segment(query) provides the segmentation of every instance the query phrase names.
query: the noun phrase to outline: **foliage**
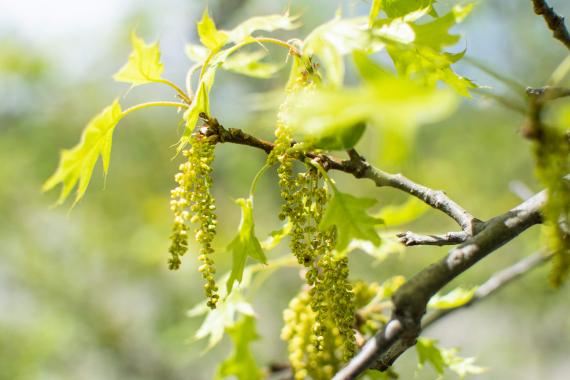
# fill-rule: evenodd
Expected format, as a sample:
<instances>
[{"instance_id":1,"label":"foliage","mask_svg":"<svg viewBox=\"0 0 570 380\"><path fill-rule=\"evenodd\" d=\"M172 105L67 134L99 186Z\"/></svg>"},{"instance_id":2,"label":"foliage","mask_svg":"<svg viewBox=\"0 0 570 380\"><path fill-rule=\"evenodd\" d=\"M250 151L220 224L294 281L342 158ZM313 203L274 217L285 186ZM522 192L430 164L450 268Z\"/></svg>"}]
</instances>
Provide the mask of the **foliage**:
<instances>
[{"instance_id":1,"label":"foliage","mask_svg":"<svg viewBox=\"0 0 570 380\"><path fill-rule=\"evenodd\" d=\"M410 223L424 214L428 207L415 199L398 206L386 205L373 215L370 211L379 201L341 191L327 173L331 151L351 149L376 130L383 138L383 159L396 162L410 150L418 127L446 119L457 109L461 96L468 98L477 85L455 72L451 66L462 59L465 52L453 53L444 50L458 44L460 37L449 32L470 13L474 5L455 6L440 17L432 0L374 0L368 17L345 18L339 12L334 19L316 28L303 40L289 41L257 35L262 32L289 31L298 27L297 18L286 14L250 18L231 30L219 30L206 9L196 27L201 45L189 43L185 53L193 63L187 72L185 90L164 78L158 42L148 44L132 32L132 51L126 64L114 75L115 80L136 86L156 81L174 90L180 102L158 101L138 104L123 111L117 99L88 123L77 146L62 152L58 168L42 187L46 190L63 185L58 203L63 203L77 185L75 204L84 196L98 158L102 157L104 174L108 172L114 128L124 116L144 108L162 106L183 110L184 131L175 148L186 161L180 164L171 195L171 209L174 214L170 252L169 269L178 269L189 246L190 225L195 224L194 237L199 246L199 261L207 300L190 311L191 316L207 314L195 338L209 338L208 349L219 343L226 332L233 341L234 351L220 365L215 378L257 379L263 377L249 345L258 338L255 327L257 315L251 304L256 286L264 280L263 274L284 266L295 266L306 280L283 314L285 325L280 336L287 341L290 367L296 379L328 379L353 357L363 340L370 338L387 323L393 307L390 298L406 280L396 275L381 284L352 280L348 267L352 250L361 249L381 262L390 253L404 249L385 228ZM232 253L232 271L216 280L214 241L218 223L213 192L214 180L212 167L216 145L225 142L236 130L225 130L210 113L210 95L218 69L262 79L271 78L289 63L291 67L274 129L275 140L264 166L253 182L249 197L236 199L242 213L237 233L226 249ZM568 239L559 222L568 216L568 186L559 180L568 173L568 144L558 144L566 138L567 121L562 129L543 127L535 145L538 175L552 195L545 213L555 256L554 284L559 285L570 267ZM279 216L284 226L261 242L255 234L254 191L261 173L275 165L282 204ZM440 376L447 368L461 376L480 373L484 370L473 364L474 358L460 358L454 350L441 349L434 340L419 338L416 347L420 368L428 362ZM477 290L457 288L445 296L435 295L427 306L434 309L454 309L469 303ZM286 49L286 62L267 61L267 51L251 49L271 44ZM287 237L292 256L269 261L266 253ZM351 58L360 80L356 85L345 86L346 56ZM379 63L375 56L385 50L396 72ZM369 374L373 378L394 376L394 370L385 375ZM247 257L260 263L247 266ZM220 280L226 283L226 289L217 288Z\"/></svg>"}]
</instances>

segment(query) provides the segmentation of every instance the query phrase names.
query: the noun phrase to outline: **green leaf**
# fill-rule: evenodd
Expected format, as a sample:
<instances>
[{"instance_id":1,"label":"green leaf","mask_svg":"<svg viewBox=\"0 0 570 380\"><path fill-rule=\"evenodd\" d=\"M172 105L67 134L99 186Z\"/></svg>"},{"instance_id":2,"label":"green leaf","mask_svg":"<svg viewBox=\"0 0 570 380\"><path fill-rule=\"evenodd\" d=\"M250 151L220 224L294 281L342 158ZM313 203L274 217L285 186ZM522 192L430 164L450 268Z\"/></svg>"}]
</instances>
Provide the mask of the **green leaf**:
<instances>
[{"instance_id":1,"label":"green leaf","mask_svg":"<svg viewBox=\"0 0 570 380\"><path fill-rule=\"evenodd\" d=\"M250 316L246 316L233 326L226 329L233 342L234 346L233 350L230 356L222 362L218 368L215 379L220 380L231 376L240 380L258 380L262 379L262 372L256 363L254 355L251 349L251 343L259 338L255 330L255 319Z\"/></svg>"},{"instance_id":2,"label":"green leaf","mask_svg":"<svg viewBox=\"0 0 570 380\"><path fill-rule=\"evenodd\" d=\"M206 8L203 13L202 18L197 24L197 30L201 43L211 51L214 52L218 51L221 48L227 43L229 37L226 31L222 31L217 29L214 22L210 17Z\"/></svg>"},{"instance_id":3,"label":"green leaf","mask_svg":"<svg viewBox=\"0 0 570 380\"><path fill-rule=\"evenodd\" d=\"M241 51L230 56L223 62L221 67L226 70L248 76L259 78L270 78L283 66L271 63L263 62L260 61L268 54L265 51L259 50L252 52L245 52Z\"/></svg>"},{"instance_id":4,"label":"green leaf","mask_svg":"<svg viewBox=\"0 0 570 380\"><path fill-rule=\"evenodd\" d=\"M209 337L208 344L206 350L209 350L221 341L223 337L225 329L235 324L239 314L250 316L255 315L252 305L245 300L243 295L239 290L235 290L221 301L217 305L216 309L211 309L206 305L206 301L201 302L187 313L188 316L193 317L206 314L206 317L195 334L193 338L197 340Z\"/></svg>"},{"instance_id":5,"label":"green leaf","mask_svg":"<svg viewBox=\"0 0 570 380\"><path fill-rule=\"evenodd\" d=\"M235 281L241 282L244 269L247 257L249 256L260 262L266 264L267 260L260 243L255 235L253 215L253 201L251 197L247 199L240 198L235 201L240 205L242 210L242 214L237 236L232 240L227 249L233 253L232 270L227 282L227 293L230 294L232 290Z\"/></svg>"},{"instance_id":6,"label":"green leaf","mask_svg":"<svg viewBox=\"0 0 570 380\"><path fill-rule=\"evenodd\" d=\"M457 355L458 349L445 349L438 346L436 340L421 337L417 339L416 350L418 354L418 365L421 369L427 361L439 375L443 375L445 369L447 368L459 375L462 378L469 374L480 374L486 371L487 369L474 365L475 359L473 358L464 358Z\"/></svg>"},{"instance_id":7,"label":"green leaf","mask_svg":"<svg viewBox=\"0 0 570 380\"><path fill-rule=\"evenodd\" d=\"M374 199L356 197L347 193L343 193L332 187L333 191L333 195L329 202L324 215L319 225L319 229L324 231L336 225L337 239L336 249L341 252L345 250L353 239L367 240L378 246L381 241L375 226L381 224L382 220L369 215L366 210L378 202Z\"/></svg>"},{"instance_id":8,"label":"green leaf","mask_svg":"<svg viewBox=\"0 0 570 380\"><path fill-rule=\"evenodd\" d=\"M133 50L130 55L128 61L113 77L115 81L130 83L134 85L138 85L152 82L160 80L164 69L163 65L160 61L160 54L158 42L147 44L132 31L131 40Z\"/></svg>"},{"instance_id":9,"label":"green leaf","mask_svg":"<svg viewBox=\"0 0 570 380\"><path fill-rule=\"evenodd\" d=\"M457 288L443 296L437 294L432 297L428 303L428 307L435 309L450 309L462 306L470 302L473 297L477 287L474 287L470 289Z\"/></svg>"},{"instance_id":10,"label":"green leaf","mask_svg":"<svg viewBox=\"0 0 570 380\"><path fill-rule=\"evenodd\" d=\"M383 220L386 227L389 227L410 223L420 217L428 211L430 207L416 197L410 197L405 203L398 205L390 205L381 209L375 216Z\"/></svg>"},{"instance_id":11,"label":"green leaf","mask_svg":"<svg viewBox=\"0 0 570 380\"><path fill-rule=\"evenodd\" d=\"M401 135L410 136L418 125L438 121L449 115L456 108L457 100L452 91L424 86L407 79L390 75L386 71L386 75L365 77L365 82L359 87L338 89L320 88L313 91L305 91L292 95L291 105L283 113L283 120L289 124L294 132L307 142L316 142L331 136L347 134L352 137L350 129L361 123L367 123L381 130L396 131Z\"/></svg>"},{"instance_id":12,"label":"green leaf","mask_svg":"<svg viewBox=\"0 0 570 380\"><path fill-rule=\"evenodd\" d=\"M197 63L201 63L204 62L208 55L208 49L203 46L189 43L185 47L185 52L188 58L192 61Z\"/></svg>"},{"instance_id":13,"label":"green leaf","mask_svg":"<svg viewBox=\"0 0 570 380\"><path fill-rule=\"evenodd\" d=\"M79 181L74 204L74 205L83 197L91 178L93 170L99 156L101 156L103 163L103 169L106 176L109 166L112 143L112 135L115 127L122 117L122 111L118 99L91 120L83 131L80 142L70 150L62 150L58 167L54 174L43 184L43 191L47 191L62 183L62 189L57 203L62 204Z\"/></svg>"},{"instance_id":14,"label":"green leaf","mask_svg":"<svg viewBox=\"0 0 570 380\"><path fill-rule=\"evenodd\" d=\"M183 118L185 121L185 128L184 133L178 144L177 151L180 152L188 143L198 121L200 113L205 112L203 113L210 114L209 105L209 93L213 84L215 76L216 68L215 66L211 66L206 71L202 77L198 85L198 89L189 108L184 113Z\"/></svg>"},{"instance_id":15,"label":"green leaf","mask_svg":"<svg viewBox=\"0 0 570 380\"><path fill-rule=\"evenodd\" d=\"M391 18L402 17L410 13L423 9L431 9L433 4L437 0L382 0L382 10Z\"/></svg>"},{"instance_id":16,"label":"green leaf","mask_svg":"<svg viewBox=\"0 0 570 380\"><path fill-rule=\"evenodd\" d=\"M274 14L265 16L253 17L243 22L232 30L228 32L230 42L238 43L244 40L256 31L266 31L271 32L277 30L291 30L299 27L301 25L297 23L296 24L297 16L290 16L288 12L284 14Z\"/></svg>"},{"instance_id":17,"label":"green leaf","mask_svg":"<svg viewBox=\"0 0 570 380\"><path fill-rule=\"evenodd\" d=\"M416 348L420 368L423 367L426 362L430 364L434 369L440 375L444 373L444 368L447 366L445 362L444 358L440 349L436 344L437 343L435 340L421 337L417 339Z\"/></svg>"},{"instance_id":18,"label":"green leaf","mask_svg":"<svg viewBox=\"0 0 570 380\"><path fill-rule=\"evenodd\" d=\"M303 53L309 56L316 55L325 70L327 82L331 85L335 87L341 86L344 78L345 68L343 60L343 55L350 54L356 50L362 50L370 53L380 50L385 45L376 42L371 39L367 29L367 18L363 17L343 19L338 14L336 18L316 28L306 39L303 46Z\"/></svg>"},{"instance_id":19,"label":"green leaf","mask_svg":"<svg viewBox=\"0 0 570 380\"><path fill-rule=\"evenodd\" d=\"M412 27L416 34L415 44L427 46L440 51L443 47L455 45L460 40L460 36L451 34L449 32L450 28L463 21L473 9L474 4L469 4L465 6L457 5L453 7L451 12L430 22L421 24L414 24Z\"/></svg>"},{"instance_id":20,"label":"green leaf","mask_svg":"<svg viewBox=\"0 0 570 380\"><path fill-rule=\"evenodd\" d=\"M349 245L345 253L346 254L358 249L369 255L375 259L377 264L383 261L389 256L396 254L401 254L405 253L405 246L401 244L397 238L396 238L394 233L384 232L380 233L381 243L379 246L375 245L369 241L359 240L352 240Z\"/></svg>"}]
</instances>

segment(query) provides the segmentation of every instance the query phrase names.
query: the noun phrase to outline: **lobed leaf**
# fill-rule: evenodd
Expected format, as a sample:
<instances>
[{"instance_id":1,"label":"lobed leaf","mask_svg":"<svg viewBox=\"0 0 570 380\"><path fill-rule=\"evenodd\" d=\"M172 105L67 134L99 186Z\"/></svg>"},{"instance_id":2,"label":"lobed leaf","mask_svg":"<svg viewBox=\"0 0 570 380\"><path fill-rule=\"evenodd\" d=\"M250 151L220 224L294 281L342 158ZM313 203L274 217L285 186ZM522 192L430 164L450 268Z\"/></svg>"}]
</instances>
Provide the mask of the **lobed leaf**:
<instances>
[{"instance_id":1,"label":"lobed leaf","mask_svg":"<svg viewBox=\"0 0 570 380\"><path fill-rule=\"evenodd\" d=\"M476 358L464 358L457 355L458 349L445 349L439 347L436 340L421 337L417 339L416 347L416 351L418 355L418 364L419 368L423 367L425 363L429 363L439 375L443 375L446 368L454 372L462 378L469 374L481 374L487 370L474 364Z\"/></svg>"},{"instance_id":2,"label":"lobed leaf","mask_svg":"<svg viewBox=\"0 0 570 380\"><path fill-rule=\"evenodd\" d=\"M347 248L352 240L357 239L370 241L376 246L380 245L381 240L375 227L383 222L380 219L370 216L366 210L373 206L378 202L374 199L357 197L347 193L343 193L332 187L333 193L323 217L319 225L319 230L326 230L334 226L336 227L337 237L336 249L342 252Z\"/></svg>"},{"instance_id":3,"label":"lobed leaf","mask_svg":"<svg viewBox=\"0 0 570 380\"><path fill-rule=\"evenodd\" d=\"M228 41L229 36L227 32L223 31L217 29L215 23L210 17L206 8L203 13L202 18L197 24L197 30L201 43L211 51L213 52L217 51L225 45Z\"/></svg>"},{"instance_id":4,"label":"lobed leaf","mask_svg":"<svg viewBox=\"0 0 570 380\"><path fill-rule=\"evenodd\" d=\"M284 119L296 134L300 135L305 142L318 146L321 141L345 135L355 139L354 133L359 131L354 127L362 123L367 123L382 130L396 131L400 134L409 135L419 125L440 120L449 115L457 106L457 100L452 91L423 86L408 79L394 76L376 65L378 69L373 73L364 77L364 82L361 86L339 90L324 87L313 91L304 91L294 95L291 105L283 114ZM346 138L342 141L353 141Z\"/></svg>"},{"instance_id":5,"label":"lobed leaf","mask_svg":"<svg viewBox=\"0 0 570 380\"><path fill-rule=\"evenodd\" d=\"M227 294L231 293L235 281L241 283L247 257L251 257L260 262L266 264L267 260L260 243L255 235L255 227L253 217L253 201L251 197L247 199L240 198L235 201L239 204L242 210L242 214L237 236L232 241L228 246L228 250L233 252L232 265L232 269L229 277L227 281Z\"/></svg>"},{"instance_id":6,"label":"lobed leaf","mask_svg":"<svg viewBox=\"0 0 570 380\"><path fill-rule=\"evenodd\" d=\"M264 16L253 17L243 22L227 33L229 42L238 43L244 40L256 31L266 31L271 32L277 30L292 30L297 28L301 25L296 22L299 16L290 16L288 12L284 14L276 14Z\"/></svg>"},{"instance_id":7,"label":"lobed leaf","mask_svg":"<svg viewBox=\"0 0 570 380\"><path fill-rule=\"evenodd\" d=\"M117 99L111 105L107 107L92 119L89 122L82 134L80 142L76 146L71 149L62 151L60 157L59 165L55 172L43 185L43 191L47 191L53 188L59 184L62 184L62 189L57 203L62 204L67 198L74 187L78 184L74 205L83 197L91 178L94 167L100 155L103 162L103 169L106 176L109 166L112 143L112 135L115 127L122 117L122 110Z\"/></svg>"},{"instance_id":8,"label":"lobed leaf","mask_svg":"<svg viewBox=\"0 0 570 380\"><path fill-rule=\"evenodd\" d=\"M375 216L383 220L386 227L401 225L409 223L417 219L430 209L430 207L416 197L410 197L405 203L398 205L390 205L381 209Z\"/></svg>"},{"instance_id":9,"label":"lobed leaf","mask_svg":"<svg viewBox=\"0 0 570 380\"><path fill-rule=\"evenodd\" d=\"M133 32L131 35L132 51L127 62L113 77L115 81L130 83L134 85L138 85L152 82L160 80L164 67L160 60L160 54L158 42L147 44Z\"/></svg>"}]
</instances>

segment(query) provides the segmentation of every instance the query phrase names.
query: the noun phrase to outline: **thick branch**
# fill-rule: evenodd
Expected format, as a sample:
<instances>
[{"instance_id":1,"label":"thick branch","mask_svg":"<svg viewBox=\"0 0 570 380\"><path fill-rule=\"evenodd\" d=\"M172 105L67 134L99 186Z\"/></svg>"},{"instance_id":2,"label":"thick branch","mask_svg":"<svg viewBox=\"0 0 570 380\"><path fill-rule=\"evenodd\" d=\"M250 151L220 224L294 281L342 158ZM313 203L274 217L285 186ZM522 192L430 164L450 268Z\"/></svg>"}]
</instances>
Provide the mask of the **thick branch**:
<instances>
[{"instance_id":1,"label":"thick branch","mask_svg":"<svg viewBox=\"0 0 570 380\"><path fill-rule=\"evenodd\" d=\"M556 13L553 8L549 6L546 0L531 0L534 6L534 12L538 15L543 17L548 27L553 33L553 37L561 42L570 50L570 34L567 29L564 22L564 18Z\"/></svg>"},{"instance_id":2,"label":"thick branch","mask_svg":"<svg viewBox=\"0 0 570 380\"><path fill-rule=\"evenodd\" d=\"M303 157L318 158L326 170L336 170L350 174L357 178L366 178L371 180L379 187L391 187L396 188L420 199L430 206L443 212L457 222L462 229L470 236L474 235L480 229L482 222L474 217L446 195L443 191L431 189L425 186L416 183L402 175L388 173L372 166L354 150L349 150L349 160L341 160L329 155L306 152ZM219 143L231 143L250 146L260 149L267 153L273 151L274 143L259 139L240 130L232 128L226 129L218 123L216 119L210 119L205 115L200 115L206 120L207 125L202 133L210 136L216 135Z\"/></svg>"},{"instance_id":3,"label":"thick branch","mask_svg":"<svg viewBox=\"0 0 570 380\"><path fill-rule=\"evenodd\" d=\"M370 339L352 361L333 378L337 380L353 379L370 367L385 369L389 366L405 351L414 344L421 331L421 320L426 310L427 303L432 296L459 275L486 256L511 240L530 227L541 222L540 210L546 202L546 192L542 191L515 208L486 222L479 233L458 247L450 251L447 256L416 274L393 295L394 309L391 321L374 338Z\"/></svg>"}]
</instances>

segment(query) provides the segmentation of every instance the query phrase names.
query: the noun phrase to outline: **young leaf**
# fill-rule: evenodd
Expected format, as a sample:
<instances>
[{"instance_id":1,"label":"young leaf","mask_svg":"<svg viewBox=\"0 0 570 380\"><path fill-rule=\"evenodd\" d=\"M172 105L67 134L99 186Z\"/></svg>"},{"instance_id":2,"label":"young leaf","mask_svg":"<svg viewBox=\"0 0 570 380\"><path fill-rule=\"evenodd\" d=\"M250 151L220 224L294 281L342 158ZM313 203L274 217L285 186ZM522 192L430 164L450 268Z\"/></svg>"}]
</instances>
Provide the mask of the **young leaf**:
<instances>
[{"instance_id":1,"label":"young leaf","mask_svg":"<svg viewBox=\"0 0 570 380\"><path fill-rule=\"evenodd\" d=\"M296 16L290 16L288 12L287 13L270 15L265 16L253 17L243 22L232 30L228 32L229 38L228 37L229 42L238 43L244 40L256 31L261 30L271 32L277 30L291 30L299 27L300 25L294 22L299 18Z\"/></svg>"},{"instance_id":2,"label":"young leaf","mask_svg":"<svg viewBox=\"0 0 570 380\"><path fill-rule=\"evenodd\" d=\"M374 74L364 78L366 83L358 87L341 89L321 88L314 91L306 91L295 94L290 106L283 114L283 118L305 142L314 143L346 134L352 138L351 129L360 123L367 123L382 130L396 131L404 135L410 135L418 125L439 120L450 114L456 108L457 100L452 91L419 85L411 80L395 76L386 72L382 75Z\"/></svg>"},{"instance_id":3,"label":"young leaf","mask_svg":"<svg viewBox=\"0 0 570 380\"><path fill-rule=\"evenodd\" d=\"M238 52L228 57L222 64L223 69L244 75L257 78L269 78L275 74L282 66L271 63L263 62L260 61L268 54L264 51L260 50L254 52Z\"/></svg>"},{"instance_id":4,"label":"young leaf","mask_svg":"<svg viewBox=\"0 0 570 380\"><path fill-rule=\"evenodd\" d=\"M177 151L180 152L187 144L191 136L198 121L200 113L204 112L204 113L209 114L209 93L214 82L216 67L209 67L204 74L198 85L198 89L194 98L189 108L184 113L183 118L185 121L185 128L184 133L178 144Z\"/></svg>"},{"instance_id":5,"label":"young leaf","mask_svg":"<svg viewBox=\"0 0 570 380\"><path fill-rule=\"evenodd\" d=\"M163 65L160 61L160 54L158 42L147 44L133 32L131 35L131 41L133 50L130 55L128 61L113 77L115 81L130 83L134 85L138 85L153 82L161 79L161 75L164 69Z\"/></svg>"},{"instance_id":6,"label":"young leaf","mask_svg":"<svg viewBox=\"0 0 570 380\"><path fill-rule=\"evenodd\" d=\"M215 377L216 380L224 379L230 376L239 380L258 380L262 379L262 372L257 365L252 351L250 346L252 342L260 338L255 331L255 319L250 316L245 316L233 326L226 329L228 334L233 341L234 347L232 354L220 364Z\"/></svg>"},{"instance_id":7,"label":"young leaf","mask_svg":"<svg viewBox=\"0 0 570 380\"><path fill-rule=\"evenodd\" d=\"M222 31L217 29L214 22L210 17L206 8L203 13L202 18L197 24L197 30L201 43L206 47L213 52L217 51L225 45L229 37L226 31Z\"/></svg>"},{"instance_id":8,"label":"young leaf","mask_svg":"<svg viewBox=\"0 0 570 380\"><path fill-rule=\"evenodd\" d=\"M208 55L208 49L203 46L196 44L192 44L190 43L185 46L185 52L188 58L192 61L196 63L200 63L204 62Z\"/></svg>"},{"instance_id":9,"label":"young leaf","mask_svg":"<svg viewBox=\"0 0 570 380\"><path fill-rule=\"evenodd\" d=\"M431 9L433 4L437 0L382 0L382 10L391 18L395 18L402 17L410 13L423 9Z\"/></svg>"},{"instance_id":10,"label":"young leaf","mask_svg":"<svg viewBox=\"0 0 570 380\"><path fill-rule=\"evenodd\" d=\"M429 302L428 307L435 309L450 309L462 306L470 302L473 297L477 287L474 287L470 289L457 288L443 296L437 294L432 297Z\"/></svg>"},{"instance_id":11,"label":"young leaf","mask_svg":"<svg viewBox=\"0 0 570 380\"><path fill-rule=\"evenodd\" d=\"M206 317L195 334L194 339L199 340L209 336L208 344L206 350L209 350L222 340L224 332L227 327L233 326L236 322L238 314L249 316L255 315L252 305L245 300L242 293L237 290L226 297L218 304L216 309L211 309L206 305L206 301L201 302L186 314L191 317L206 314Z\"/></svg>"},{"instance_id":12,"label":"young leaf","mask_svg":"<svg viewBox=\"0 0 570 380\"><path fill-rule=\"evenodd\" d=\"M241 282L246 260L249 255L256 260L266 264L267 260L262 248L254 232L253 207L253 202L252 198L245 199L241 198L236 200L236 203L240 205L242 209L242 215L237 235L228 246L228 250L233 251L233 259L232 270L227 282L227 293L230 294L232 290L235 281Z\"/></svg>"},{"instance_id":13,"label":"young leaf","mask_svg":"<svg viewBox=\"0 0 570 380\"><path fill-rule=\"evenodd\" d=\"M431 208L417 198L411 196L405 203L398 205L390 205L383 208L376 214L376 217L382 219L387 227L400 225L412 222L427 212Z\"/></svg>"},{"instance_id":14,"label":"young leaf","mask_svg":"<svg viewBox=\"0 0 570 380\"><path fill-rule=\"evenodd\" d=\"M437 343L435 340L421 337L417 339L416 348L420 368L423 367L426 362L430 364L434 369L440 375L444 373L444 369L447 365L440 349L436 344Z\"/></svg>"},{"instance_id":15,"label":"young leaf","mask_svg":"<svg viewBox=\"0 0 570 380\"><path fill-rule=\"evenodd\" d=\"M324 215L319 225L319 229L326 230L336 225L337 233L337 242L336 249L341 252L345 250L353 239L367 240L378 246L381 241L375 226L381 224L382 220L373 217L368 214L366 210L375 205L377 201L374 199L356 197L347 193L343 193L332 187L333 191L333 195L328 205Z\"/></svg>"},{"instance_id":16,"label":"young leaf","mask_svg":"<svg viewBox=\"0 0 570 380\"><path fill-rule=\"evenodd\" d=\"M373 24L377 17L381 9L382 5L382 0L373 0L372 2L371 9L369 13L369 28Z\"/></svg>"},{"instance_id":17,"label":"young leaf","mask_svg":"<svg viewBox=\"0 0 570 380\"><path fill-rule=\"evenodd\" d=\"M112 143L112 135L115 127L122 117L122 111L117 99L111 105L107 107L90 121L82 134L80 142L70 150L62 150L58 167L54 174L43 184L43 191L47 191L61 183L62 189L57 203L62 204L79 181L74 205L81 199L85 192L90 181L93 170L99 156L101 156L103 163L103 169L106 176L109 166Z\"/></svg>"}]
</instances>

